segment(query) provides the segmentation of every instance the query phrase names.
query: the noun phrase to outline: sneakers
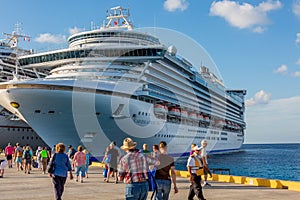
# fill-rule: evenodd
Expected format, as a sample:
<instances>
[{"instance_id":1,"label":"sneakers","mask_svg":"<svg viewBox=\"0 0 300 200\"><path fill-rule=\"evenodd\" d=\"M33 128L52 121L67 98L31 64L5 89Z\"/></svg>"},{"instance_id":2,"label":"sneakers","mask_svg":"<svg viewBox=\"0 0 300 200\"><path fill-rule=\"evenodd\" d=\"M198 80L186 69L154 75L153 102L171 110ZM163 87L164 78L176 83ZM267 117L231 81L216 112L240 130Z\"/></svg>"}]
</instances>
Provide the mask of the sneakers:
<instances>
[{"instance_id":1,"label":"sneakers","mask_svg":"<svg viewBox=\"0 0 300 200\"><path fill-rule=\"evenodd\" d=\"M212 185L207 182L205 180L204 183L203 182L202 187L209 186L210 186Z\"/></svg>"}]
</instances>

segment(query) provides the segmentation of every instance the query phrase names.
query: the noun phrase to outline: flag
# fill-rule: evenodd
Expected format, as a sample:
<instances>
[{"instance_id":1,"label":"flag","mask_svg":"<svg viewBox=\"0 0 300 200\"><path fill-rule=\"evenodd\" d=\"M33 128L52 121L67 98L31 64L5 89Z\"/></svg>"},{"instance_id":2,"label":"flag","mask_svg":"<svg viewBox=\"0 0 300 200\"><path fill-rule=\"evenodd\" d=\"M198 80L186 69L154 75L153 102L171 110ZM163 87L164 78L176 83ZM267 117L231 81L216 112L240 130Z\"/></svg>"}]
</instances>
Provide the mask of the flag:
<instances>
[{"instance_id":1,"label":"flag","mask_svg":"<svg viewBox=\"0 0 300 200\"><path fill-rule=\"evenodd\" d=\"M115 26L118 25L118 21L114 21L114 24Z\"/></svg>"}]
</instances>

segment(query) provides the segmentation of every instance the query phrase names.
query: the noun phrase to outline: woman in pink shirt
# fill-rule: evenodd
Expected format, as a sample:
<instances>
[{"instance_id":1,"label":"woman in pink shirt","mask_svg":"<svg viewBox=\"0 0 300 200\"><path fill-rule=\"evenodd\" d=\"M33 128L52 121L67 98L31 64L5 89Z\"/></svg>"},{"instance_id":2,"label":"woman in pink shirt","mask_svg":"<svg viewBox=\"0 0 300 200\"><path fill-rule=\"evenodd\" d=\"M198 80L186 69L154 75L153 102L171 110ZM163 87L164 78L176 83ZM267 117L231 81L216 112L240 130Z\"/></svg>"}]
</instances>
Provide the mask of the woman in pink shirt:
<instances>
[{"instance_id":1,"label":"woman in pink shirt","mask_svg":"<svg viewBox=\"0 0 300 200\"><path fill-rule=\"evenodd\" d=\"M12 157L14 153L14 147L12 146L11 145L9 142L5 149L5 154L7 161L9 169L10 168L12 168Z\"/></svg>"},{"instance_id":2,"label":"woman in pink shirt","mask_svg":"<svg viewBox=\"0 0 300 200\"><path fill-rule=\"evenodd\" d=\"M76 182L78 182L78 178L80 174L80 182L83 183L83 177L85 177L86 157L85 153L81 152L83 151L83 147L82 146L78 146L78 151L75 153L73 161L75 166Z\"/></svg>"}]
</instances>

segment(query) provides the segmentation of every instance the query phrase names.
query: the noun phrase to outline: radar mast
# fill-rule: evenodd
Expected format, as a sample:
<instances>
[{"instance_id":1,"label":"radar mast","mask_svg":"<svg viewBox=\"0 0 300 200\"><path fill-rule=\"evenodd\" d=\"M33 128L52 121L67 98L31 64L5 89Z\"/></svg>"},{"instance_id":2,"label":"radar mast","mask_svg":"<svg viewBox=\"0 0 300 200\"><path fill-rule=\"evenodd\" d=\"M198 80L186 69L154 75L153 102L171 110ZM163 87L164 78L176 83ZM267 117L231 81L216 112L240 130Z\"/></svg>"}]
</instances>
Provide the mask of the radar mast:
<instances>
[{"instance_id":1,"label":"radar mast","mask_svg":"<svg viewBox=\"0 0 300 200\"><path fill-rule=\"evenodd\" d=\"M120 6L116 6L116 7L111 8L109 12L107 9L107 17L106 15L107 23L100 29L122 29L133 30L133 26L128 19L130 15L129 10L130 9L125 9Z\"/></svg>"}]
</instances>

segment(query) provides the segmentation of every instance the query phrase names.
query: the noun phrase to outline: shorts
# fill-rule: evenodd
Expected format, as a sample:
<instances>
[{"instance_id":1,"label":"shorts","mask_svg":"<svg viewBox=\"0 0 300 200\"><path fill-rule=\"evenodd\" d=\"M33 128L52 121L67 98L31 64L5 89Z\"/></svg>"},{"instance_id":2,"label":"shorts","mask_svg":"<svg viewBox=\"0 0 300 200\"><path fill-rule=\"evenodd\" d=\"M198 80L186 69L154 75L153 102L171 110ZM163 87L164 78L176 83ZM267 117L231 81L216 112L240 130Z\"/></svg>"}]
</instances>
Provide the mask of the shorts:
<instances>
[{"instance_id":1,"label":"shorts","mask_svg":"<svg viewBox=\"0 0 300 200\"><path fill-rule=\"evenodd\" d=\"M15 162L18 163L22 163L22 157L16 157L16 158Z\"/></svg>"},{"instance_id":2,"label":"shorts","mask_svg":"<svg viewBox=\"0 0 300 200\"><path fill-rule=\"evenodd\" d=\"M12 155L7 155L6 158L8 160L12 160Z\"/></svg>"},{"instance_id":3,"label":"shorts","mask_svg":"<svg viewBox=\"0 0 300 200\"><path fill-rule=\"evenodd\" d=\"M115 168L110 167L110 172L117 172L117 169Z\"/></svg>"},{"instance_id":4,"label":"shorts","mask_svg":"<svg viewBox=\"0 0 300 200\"><path fill-rule=\"evenodd\" d=\"M6 166L7 162L6 160L2 160L2 162L0 164L0 170L4 170Z\"/></svg>"},{"instance_id":5,"label":"shorts","mask_svg":"<svg viewBox=\"0 0 300 200\"><path fill-rule=\"evenodd\" d=\"M32 161L31 159L25 159L25 164L26 164L29 165L27 164L31 165Z\"/></svg>"}]
</instances>

